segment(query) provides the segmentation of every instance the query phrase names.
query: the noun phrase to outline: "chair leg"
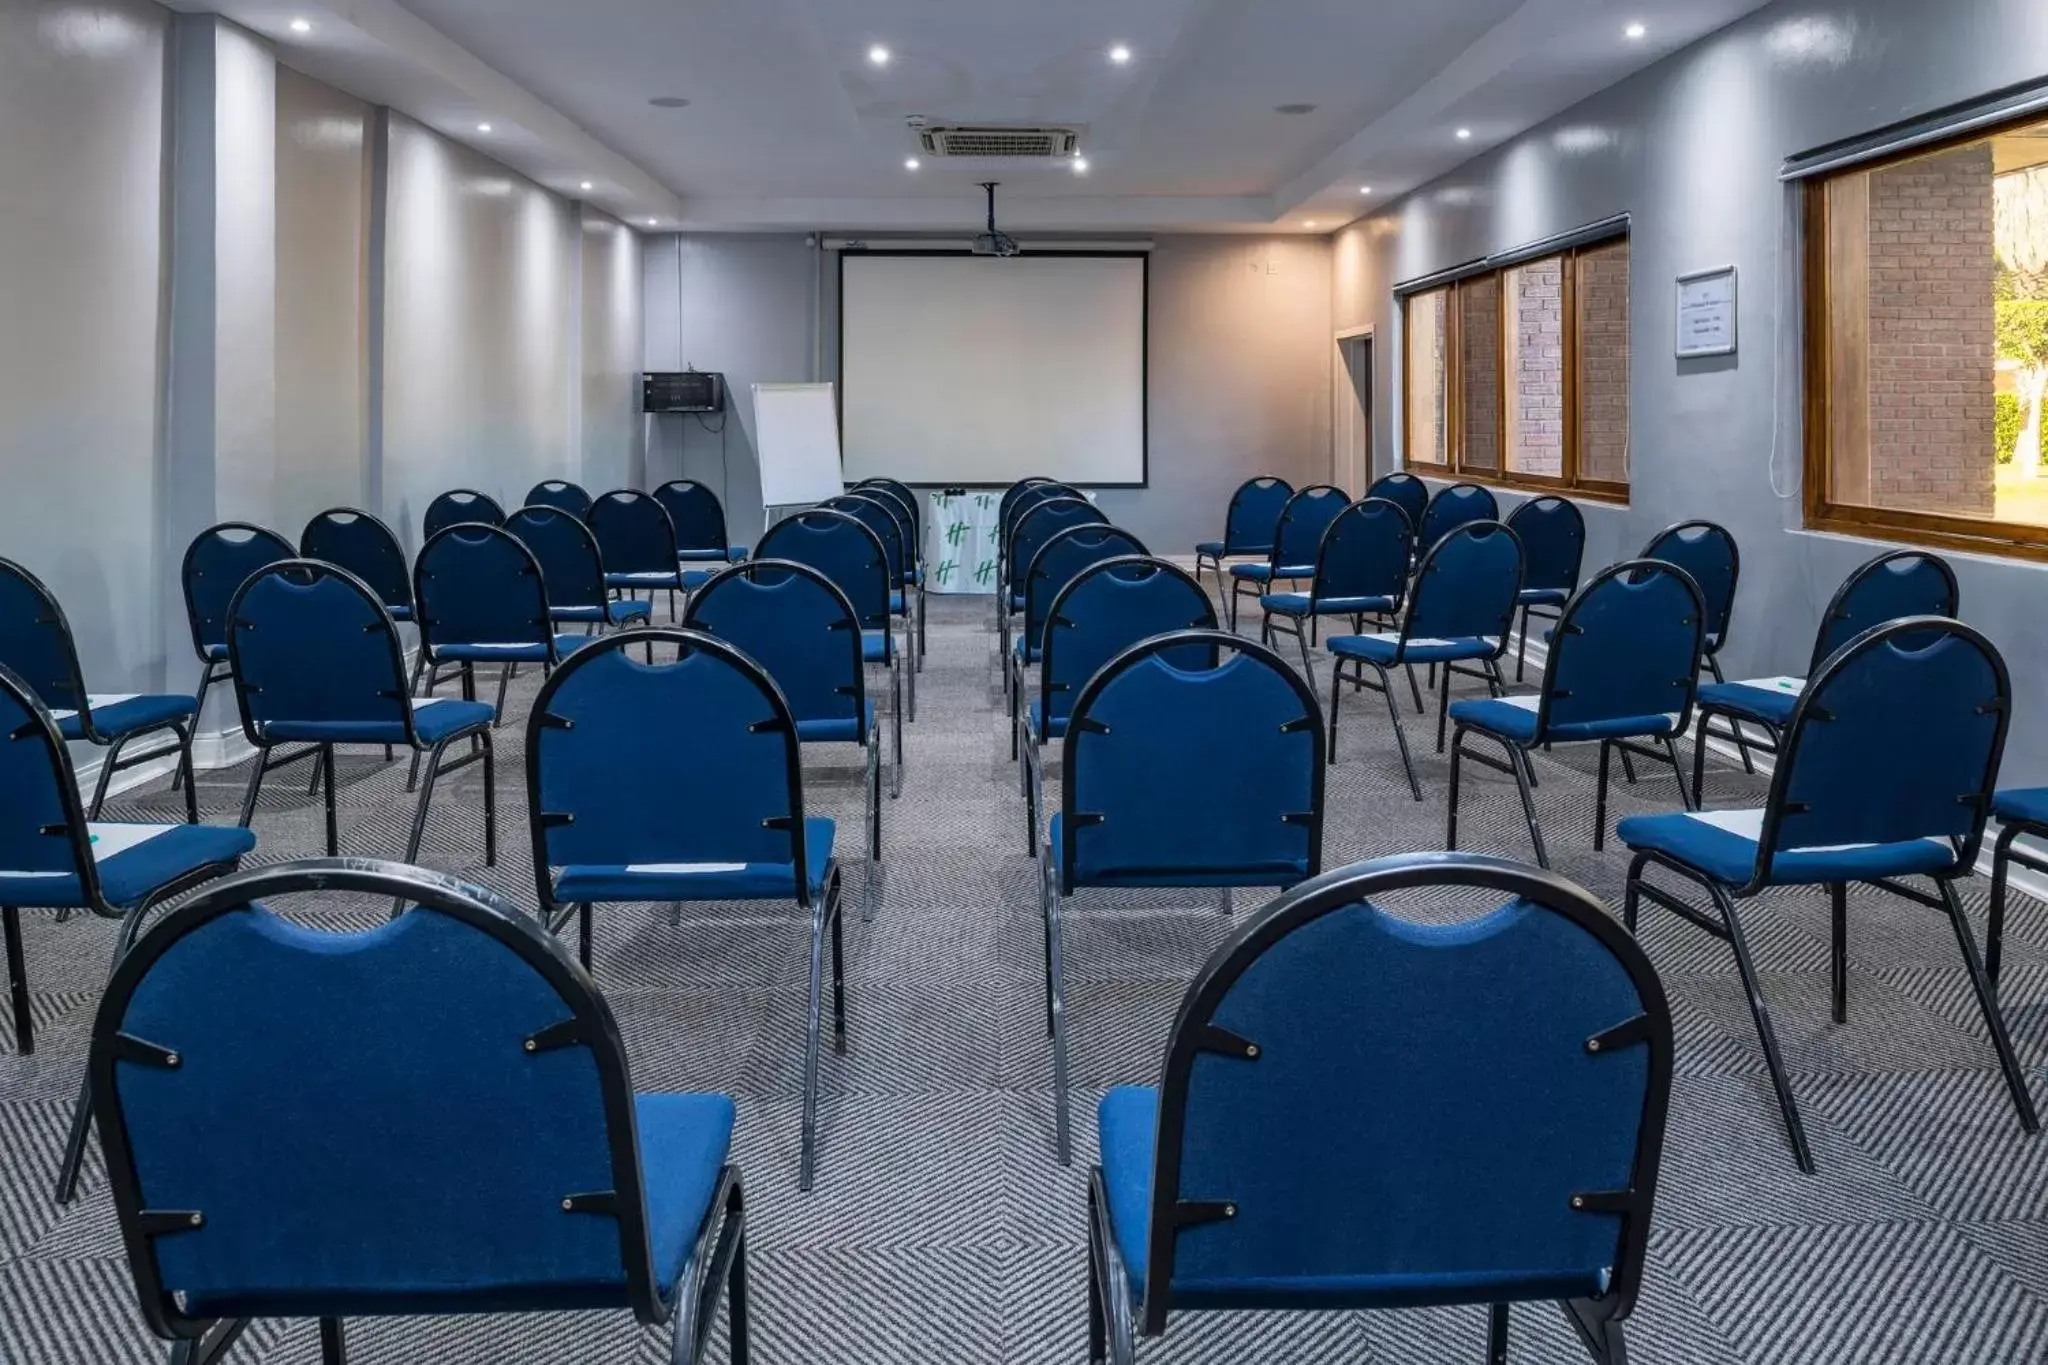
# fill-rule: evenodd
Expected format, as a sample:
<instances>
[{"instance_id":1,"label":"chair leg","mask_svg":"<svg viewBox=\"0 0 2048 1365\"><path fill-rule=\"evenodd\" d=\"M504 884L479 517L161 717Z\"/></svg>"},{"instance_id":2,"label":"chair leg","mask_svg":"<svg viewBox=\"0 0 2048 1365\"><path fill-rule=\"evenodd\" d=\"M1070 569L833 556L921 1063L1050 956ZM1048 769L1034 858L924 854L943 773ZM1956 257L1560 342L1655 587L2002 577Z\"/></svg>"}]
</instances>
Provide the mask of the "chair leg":
<instances>
[{"instance_id":1,"label":"chair leg","mask_svg":"<svg viewBox=\"0 0 2048 1365\"><path fill-rule=\"evenodd\" d=\"M1382 693L1387 703L1413 799L1419 803L1423 799L1398 706L1393 690L1391 678L1384 667L1374 664L1375 669L1379 675ZM1411 671L1410 679L1412 684L1413 679Z\"/></svg>"},{"instance_id":2,"label":"chair leg","mask_svg":"<svg viewBox=\"0 0 2048 1365\"><path fill-rule=\"evenodd\" d=\"M1422 697L1421 689L1415 674L1413 663L1404 665L1411 692L1413 703L1418 715L1425 714L1426 710Z\"/></svg>"},{"instance_id":3,"label":"chair leg","mask_svg":"<svg viewBox=\"0 0 2048 1365\"><path fill-rule=\"evenodd\" d=\"M1334 766L1337 756L1337 723L1341 692L1343 661L1339 659L1333 662L1331 698L1328 722L1328 740L1326 757L1329 765Z\"/></svg>"},{"instance_id":4,"label":"chair leg","mask_svg":"<svg viewBox=\"0 0 2048 1365\"><path fill-rule=\"evenodd\" d=\"M814 1180L819 1058L822 1028L822 986L826 907L822 901L813 909L810 938L802 1119L799 1190L809 1192Z\"/></svg>"},{"instance_id":5,"label":"chair leg","mask_svg":"<svg viewBox=\"0 0 2048 1365\"><path fill-rule=\"evenodd\" d=\"M184 787L188 824L199 824L198 800L196 792L196 776L194 772L193 746L197 723L196 718L191 726L177 725L173 727L180 741L178 764L174 774L173 790L177 788L181 779Z\"/></svg>"},{"instance_id":6,"label":"chair leg","mask_svg":"<svg viewBox=\"0 0 2048 1365\"><path fill-rule=\"evenodd\" d=\"M1525 603L1521 609L1521 619L1516 664L1516 683L1521 683L1525 676L1525 660L1530 624L1530 607Z\"/></svg>"},{"instance_id":7,"label":"chair leg","mask_svg":"<svg viewBox=\"0 0 2048 1365\"><path fill-rule=\"evenodd\" d=\"M501 675L492 723L494 729L502 725L508 688L516 669L516 664L507 664L501 668Z\"/></svg>"},{"instance_id":8,"label":"chair leg","mask_svg":"<svg viewBox=\"0 0 2048 1365\"><path fill-rule=\"evenodd\" d=\"M1610 757L1613 746L1610 741L1602 740L1599 744L1598 769L1596 781L1596 807L1593 846L1596 851L1604 850L1604 837L1607 820L1607 800L1610 776Z\"/></svg>"},{"instance_id":9,"label":"chair leg","mask_svg":"<svg viewBox=\"0 0 2048 1365\"><path fill-rule=\"evenodd\" d=\"M1054 1082L1056 1156L1063 1167L1071 1165L1071 1125L1068 1090L1068 1066L1063 967L1063 948L1059 893L1051 881L1052 857L1048 849L1044 886L1046 943L1048 962L1048 989L1051 1024Z\"/></svg>"},{"instance_id":10,"label":"chair leg","mask_svg":"<svg viewBox=\"0 0 2048 1365\"><path fill-rule=\"evenodd\" d=\"M1680 762L1673 737L1665 736L1662 741L1667 760L1671 764L1682 804L1687 811L1694 811L1699 808L1697 800L1688 795Z\"/></svg>"},{"instance_id":11,"label":"chair leg","mask_svg":"<svg viewBox=\"0 0 2048 1365\"><path fill-rule=\"evenodd\" d=\"M443 740L433 745L427 757L426 767L408 839L404 861L409 864L416 864L434 788L447 741Z\"/></svg>"},{"instance_id":12,"label":"chair leg","mask_svg":"<svg viewBox=\"0 0 2048 1365\"><path fill-rule=\"evenodd\" d=\"M322 1318L319 1323L322 1365L346 1365L346 1338L342 1320L335 1318Z\"/></svg>"},{"instance_id":13,"label":"chair leg","mask_svg":"<svg viewBox=\"0 0 2048 1365\"><path fill-rule=\"evenodd\" d=\"M18 906L0 907L0 938L4 938L4 945L9 995L18 1055L31 1056L34 1049L33 1029Z\"/></svg>"},{"instance_id":14,"label":"chair leg","mask_svg":"<svg viewBox=\"0 0 2048 1365\"><path fill-rule=\"evenodd\" d=\"M846 1020L843 965L843 898L836 890L828 898L831 934L834 1010L835 1051L841 1055L846 1053Z\"/></svg>"},{"instance_id":15,"label":"chair leg","mask_svg":"<svg viewBox=\"0 0 2048 1365\"><path fill-rule=\"evenodd\" d=\"M1101 1288L1101 1255L1096 1228L1097 1210L1092 1180L1089 1201L1089 1226L1087 1284L1088 1362L1092 1365L1101 1365L1107 1354L1106 1317Z\"/></svg>"},{"instance_id":16,"label":"chair leg","mask_svg":"<svg viewBox=\"0 0 2048 1365\"><path fill-rule=\"evenodd\" d=\"M2015 1053L1993 991L1979 956L1967 919L1951 881L1943 878L1939 885L1964 963L2023 1130L2030 1134L2038 1132L2040 1125L2024 1074Z\"/></svg>"},{"instance_id":17,"label":"chair leg","mask_svg":"<svg viewBox=\"0 0 2048 1365\"><path fill-rule=\"evenodd\" d=\"M1699 809L1703 804L1703 786L1707 738L1708 714L1703 710L1700 714L1694 738L1692 794L1691 809Z\"/></svg>"},{"instance_id":18,"label":"chair leg","mask_svg":"<svg viewBox=\"0 0 2048 1365\"><path fill-rule=\"evenodd\" d=\"M749 1319L747 1283L745 1233L743 1227L738 1235L727 1283L729 1358L730 1365L750 1365Z\"/></svg>"},{"instance_id":19,"label":"chair leg","mask_svg":"<svg viewBox=\"0 0 2048 1365\"><path fill-rule=\"evenodd\" d=\"M912 665L907 669L908 675L907 689L909 710L908 715L909 720L914 723L916 719L917 709L917 670L913 661ZM895 654L895 650L892 639L891 646L891 653Z\"/></svg>"},{"instance_id":20,"label":"chair leg","mask_svg":"<svg viewBox=\"0 0 2048 1365\"><path fill-rule=\"evenodd\" d=\"M904 748L903 743L904 721L903 688L900 670L892 664L890 668L893 695L892 720L894 734L895 770L895 791L900 794L904 769Z\"/></svg>"},{"instance_id":21,"label":"chair leg","mask_svg":"<svg viewBox=\"0 0 2048 1365\"><path fill-rule=\"evenodd\" d=\"M1760 1040L1787 1134L1800 1170L1812 1175L1815 1166L1766 1005L1762 996L1758 977L1732 898L1719 886L1709 884L1707 888L1724 922Z\"/></svg>"},{"instance_id":22,"label":"chair leg","mask_svg":"<svg viewBox=\"0 0 2048 1365\"><path fill-rule=\"evenodd\" d=\"M258 748L240 811L239 826L246 829L250 825L269 759L270 747L266 745Z\"/></svg>"},{"instance_id":23,"label":"chair leg","mask_svg":"<svg viewBox=\"0 0 2048 1365\"><path fill-rule=\"evenodd\" d=\"M1314 674L1310 653L1308 633L1297 626L1296 637L1301 656L1303 676L1313 682Z\"/></svg>"},{"instance_id":24,"label":"chair leg","mask_svg":"<svg viewBox=\"0 0 2048 1365\"><path fill-rule=\"evenodd\" d=\"M172 1347L169 1357L171 1365L217 1365L227 1354L249 1325L249 1319L231 1319L218 1322L200 1338L178 1342Z\"/></svg>"},{"instance_id":25,"label":"chair leg","mask_svg":"<svg viewBox=\"0 0 2048 1365\"><path fill-rule=\"evenodd\" d=\"M1833 1022L1838 1025L1846 1023L1847 1005L1847 883L1837 882L1829 884L1831 931L1830 954L1831 984L1831 1010Z\"/></svg>"},{"instance_id":26,"label":"chair leg","mask_svg":"<svg viewBox=\"0 0 2048 1365\"><path fill-rule=\"evenodd\" d=\"M2001 831L1995 843L1989 903L1985 964L1987 979L1995 993L2002 961L2002 944L2012 846L2021 831L2017 825L2007 825Z\"/></svg>"},{"instance_id":27,"label":"chair leg","mask_svg":"<svg viewBox=\"0 0 2048 1365\"><path fill-rule=\"evenodd\" d=\"M1461 724L1454 732L1450 747L1446 821L1445 851L1457 850L1457 821L1461 789L1461 771L1462 747L1469 731Z\"/></svg>"},{"instance_id":28,"label":"chair leg","mask_svg":"<svg viewBox=\"0 0 2048 1365\"><path fill-rule=\"evenodd\" d=\"M325 744L312 765L316 782L324 777L324 805L326 852L329 857L338 856L338 828L334 745Z\"/></svg>"},{"instance_id":29,"label":"chair leg","mask_svg":"<svg viewBox=\"0 0 2048 1365\"><path fill-rule=\"evenodd\" d=\"M1442 754L1445 750L1447 721L1450 702L1450 691L1453 669L1448 662L1442 667L1439 702L1439 712L1436 742L1436 752Z\"/></svg>"},{"instance_id":30,"label":"chair leg","mask_svg":"<svg viewBox=\"0 0 2048 1365\"><path fill-rule=\"evenodd\" d=\"M1624 749L1619 753L1625 781L1632 787L1637 784L1638 779L1634 768L1631 755Z\"/></svg>"},{"instance_id":31,"label":"chair leg","mask_svg":"<svg viewBox=\"0 0 2048 1365\"><path fill-rule=\"evenodd\" d=\"M208 662L203 666L202 677L195 695L195 708L192 720L192 728L195 733L202 722L205 701L209 690L215 679L215 663ZM173 790L177 789L179 784L190 780L189 764L187 769L174 775Z\"/></svg>"},{"instance_id":32,"label":"chair leg","mask_svg":"<svg viewBox=\"0 0 2048 1365\"><path fill-rule=\"evenodd\" d=\"M1534 804L1527 766L1524 762L1516 761L1513 746L1509 746L1510 766L1515 780L1537 864L1547 871L1550 867Z\"/></svg>"},{"instance_id":33,"label":"chair leg","mask_svg":"<svg viewBox=\"0 0 2048 1365\"><path fill-rule=\"evenodd\" d=\"M1503 1303L1489 1304L1488 1319L1488 1334L1487 1365L1507 1365L1509 1343L1510 1305Z\"/></svg>"},{"instance_id":34,"label":"chair leg","mask_svg":"<svg viewBox=\"0 0 2048 1365\"><path fill-rule=\"evenodd\" d=\"M593 935L593 909L591 901L578 902L575 907L578 923L578 953L580 965L587 971L592 970Z\"/></svg>"},{"instance_id":35,"label":"chair leg","mask_svg":"<svg viewBox=\"0 0 2048 1365\"><path fill-rule=\"evenodd\" d=\"M89 820L97 820L100 816L116 767L118 755L127 742L127 737L115 741L109 748L100 768L92 801L87 812Z\"/></svg>"},{"instance_id":36,"label":"chair leg","mask_svg":"<svg viewBox=\"0 0 2048 1365\"><path fill-rule=\"evenodd\" d=\"M1741 722L1730 716L1730 731L1738 750L1746 774L1753 775L1757 772L1749 748L1742 733ZM1717 656L1711 654L1706 657L1707 665L1717 683L1725 683L1725 678Z\"/></svg>"}]
</instances>

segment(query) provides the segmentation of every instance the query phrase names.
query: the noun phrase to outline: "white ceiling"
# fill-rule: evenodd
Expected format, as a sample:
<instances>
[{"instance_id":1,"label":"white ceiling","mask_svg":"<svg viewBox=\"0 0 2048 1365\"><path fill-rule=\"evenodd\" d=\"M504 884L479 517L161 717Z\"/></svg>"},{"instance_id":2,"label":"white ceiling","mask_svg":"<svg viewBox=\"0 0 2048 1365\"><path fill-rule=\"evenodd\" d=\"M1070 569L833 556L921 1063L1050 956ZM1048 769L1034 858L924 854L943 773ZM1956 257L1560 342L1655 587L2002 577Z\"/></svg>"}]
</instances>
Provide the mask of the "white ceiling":
<instances>
[{"instance_id":1,"label":"white ceiling","mask_svg":"<svg viewBox=\"0 0 2048 1365\"><path fill-rule=\"evenodd\" d=\"M589 179L594 201L637 222L718 230L948 230L976 221L980 179L1002 180L1001 222L1016 229L1330 230L1763 4L1766 0L1013 0L327 0L334 8L285 0L172 0L181 8L217 10L277 40L283 60L362 96L397 107L568 193ZM991 170L931 160L909 172L915 115L935 121L1052 122L1081 127L1089 173L1042 165ZM877 42L894 54L885 68L866 60ZM1134 52L1123 67L1106 58L1116 42ZM668 95L690 101L678 110L649 104ZM1308 114L1278 114L1282 104L1313 104ZM290 33L292 18L311 19L310 34ZM1623 35L1631 21L1646 25L1641 41Z\"/></svg>"}]
</instances>

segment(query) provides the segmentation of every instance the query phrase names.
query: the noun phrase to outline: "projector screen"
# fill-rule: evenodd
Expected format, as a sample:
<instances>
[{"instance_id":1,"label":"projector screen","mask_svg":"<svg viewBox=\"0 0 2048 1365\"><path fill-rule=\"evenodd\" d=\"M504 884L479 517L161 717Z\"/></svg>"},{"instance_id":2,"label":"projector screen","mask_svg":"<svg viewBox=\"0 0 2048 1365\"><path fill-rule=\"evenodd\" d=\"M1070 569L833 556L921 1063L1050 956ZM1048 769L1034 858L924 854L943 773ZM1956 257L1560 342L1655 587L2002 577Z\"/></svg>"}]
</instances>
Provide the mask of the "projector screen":
<instances>
[{"instance_id":1,"label":"projector screen","mask_svg":"<svg viewBox=\"0 0 2048 1365\"><path fill-rule=\"evenodd\" d=\"M945 254L843 252L841 259L841 365L842 443L846 478L893 477L916 485L1006 485L1031 474L1087 485L1142 485L1146 478L1146 261L1142 255L1028 255L1009 259Z\"/></svg>"}]
</instances>

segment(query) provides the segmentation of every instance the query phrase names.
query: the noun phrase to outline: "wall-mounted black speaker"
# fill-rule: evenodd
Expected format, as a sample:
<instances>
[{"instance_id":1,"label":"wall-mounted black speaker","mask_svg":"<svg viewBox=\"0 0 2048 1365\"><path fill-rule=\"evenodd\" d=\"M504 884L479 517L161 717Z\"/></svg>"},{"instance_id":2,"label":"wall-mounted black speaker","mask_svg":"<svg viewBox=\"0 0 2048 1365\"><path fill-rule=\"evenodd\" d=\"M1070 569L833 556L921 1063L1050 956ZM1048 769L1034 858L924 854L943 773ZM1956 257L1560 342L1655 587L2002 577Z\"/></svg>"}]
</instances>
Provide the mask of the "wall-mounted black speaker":
<instances>
[{"instance_id":1,"label":"wall-mounted black speaker","mask_svg":"<svg viewBox=\"0 0 2048 1365\"><path fill-rule=\"evenodd\" d=\"M723 374L715 372L686 371L643 374L643 413L714 413L724 411L726 390Z\"/></svg>"}]
</instances>

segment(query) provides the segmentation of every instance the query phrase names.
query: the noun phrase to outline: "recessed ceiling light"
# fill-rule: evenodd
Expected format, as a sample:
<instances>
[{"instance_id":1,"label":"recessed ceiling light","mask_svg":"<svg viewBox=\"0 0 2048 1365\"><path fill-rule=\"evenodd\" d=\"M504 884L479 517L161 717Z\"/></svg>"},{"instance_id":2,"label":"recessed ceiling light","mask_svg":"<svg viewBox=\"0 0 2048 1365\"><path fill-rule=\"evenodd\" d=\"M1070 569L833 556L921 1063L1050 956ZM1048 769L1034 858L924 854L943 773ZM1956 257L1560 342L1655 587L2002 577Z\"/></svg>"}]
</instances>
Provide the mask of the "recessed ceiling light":
<instances>
[{"instance_id":1,"label":"recessed ceiling light","mask_svg":"<svg viewBox=\"0 0 2048 1365\"><path fill-rule=\"evenodd\" d=\"M1295 116L1305 115L1314 112L1318 107L1315 103L1302 102L1281 104L1274 107L1274 112L1282 115Z\"/></svg>"},{"instance_id":2,"label":"recessed ceiling light","mask_svg":"<svg viewBox=\"0 0 2048 1365\"><path fill-rule=\"evenodd\" d=\"M874 44L867 50L867 59L870 64L877 67L884 67L888 65L893 57L889 48L880 44Z\"/></svg>"},{"instance_id":3,"label":"recessed ceiling light","mask_svg":"<svg viewBox=\"0 0 2048 1365\"><path fill-rule=\"evenodd\" d=\"M1631 40L1641 40L1647 35L1647 27L1642 22L1631 22L1624 28L1625 37Z\"/></svg>"},{"instance_id":4,"label":"recessed ceiling light","mask_svg":"<svg viewBox=\"0 0 2048 1365\"><path fill-rule=\"evenodd\" d=\"M691 102L688 98L670 95L653 97L648 101L651 106L666 109L678 109L688 107Z\"/></svg>"},{"instance_id":5,"label":"recessed ceiling light","mask_svg":"<svg viewBox=\"0 0 2048 1365\"><path fill-rule=\"evenodd\" d=\"M659 219L650 217L645 220L646 225L650 227L654 227L659 225Z\"/></svg>"},{"instance_id":6,"label":"recessed ceiling light","mask_svg":"<svg viewBox=\"0 0 2048 1365\"><path fill-rule=\"evenodd\" d=\"M302 18L295 18L289 22L290 31L297 34L305 34L310 33L312 26L309 20Z\"/></svg>"},{"instance_id":7,"label":"recessed ceiling light","mask_svg":"<svg viewBox=\"0 0 2048 1365\"><path fill-rule=\"evenodd\" d=\"M477 132L485 134L492 132L492 124L488 122L480 122L477 126Z\"/></svg>"},{"instance_id":8,"label":"recessed ceiling light","mask_svg":"<svg viewBox=\"0 0 2048 1365\"><path fill-rule=\"evenodd\" d=\"M1460 140L1470 140L1473 136L1471 128L1461 127L1456 130L1455 136Z\"/></svg>"},{"instance_id":9,"label":"recessed ceiling light","mask_svg":"<svg viewBox=\"0 0 2048 1365\"><path fill-rule=\"evenodd\" d=\"M908 157L904 163L904 168L908 171L916 171L920 169L921 163L919 159L915 157Z\"/></svg>"},{"instance_id":10,"label":"recessed ceiling light","mask_svg":"<svg viewBox=\"0 0 2048 1365\"><path fill-rule=\"evenodd\" d=\"M1109 49L1107 55L1110 62L1117 65L1124 65L1129 63L1132 57L1132 52L1128 46L1121 44L1116 44Z\"/></svg>"},{"instance_id":11,"label":"recessed ceiling light","mask_svg":"<svg viewBox=\"0 0 2048 1365\"><path fill-rule=\"evenodd\" d=\"M594 187L593 182L587 181L580 182L580 189L585 192L593 191Z\"/></svg>"},{"instance_id":12,"label":"recessed ceiling light","mask_svg":"<svg viewBox=\"0 0 2048 1365\"><path fill-rule=\"evenodd\" d=\"M1072 162L1072 168L1075 174L1086 174L1089 168L1089 162L1084 156L1076 155Z\"/></svg>"},{"instance_id":13,"label":"recessed ceiling light","mask_svg":"<svg viewBox=\"0 0 2048 1365\"><path fill-rule=\"evenodd\" d=\"M1318 220L1306 220L1304 226L1309 229L1317 228Z\"/></svg>"},{"instance_id":14,"label":"recessed ceiling light","mask_svg":"<svg viewBox=\"0 0 2048 1365\"><path fill-rule=\"evenodd\" d=\"M1358 190L1359 195L1370 195L1372 192L1372 187L1369 185L1361 185Z\"/></svg>"}]
</instances>

